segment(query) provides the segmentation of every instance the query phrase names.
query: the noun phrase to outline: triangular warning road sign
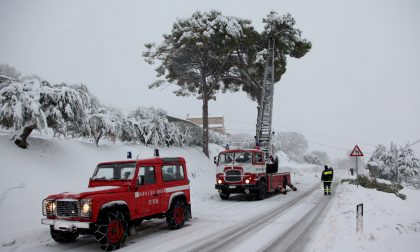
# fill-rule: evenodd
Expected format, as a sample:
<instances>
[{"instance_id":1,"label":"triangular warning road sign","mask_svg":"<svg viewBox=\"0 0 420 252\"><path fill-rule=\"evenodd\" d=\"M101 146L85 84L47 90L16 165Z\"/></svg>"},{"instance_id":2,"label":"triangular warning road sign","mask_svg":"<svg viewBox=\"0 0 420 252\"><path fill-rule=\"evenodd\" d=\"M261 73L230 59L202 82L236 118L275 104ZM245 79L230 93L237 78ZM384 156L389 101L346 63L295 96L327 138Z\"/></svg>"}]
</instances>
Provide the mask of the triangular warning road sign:
<instances>
[{"instance_id":1,"label":"triangular warning road sign","mask_svg":"<svg viewBox=\"0 0 420 252\"><path fill-rule=\"evenodd\" d=\"M359 145L355 145L355 146L350 155L351 156L364 156L362 152L358 146Z\"/></svg>"}]
</instances>

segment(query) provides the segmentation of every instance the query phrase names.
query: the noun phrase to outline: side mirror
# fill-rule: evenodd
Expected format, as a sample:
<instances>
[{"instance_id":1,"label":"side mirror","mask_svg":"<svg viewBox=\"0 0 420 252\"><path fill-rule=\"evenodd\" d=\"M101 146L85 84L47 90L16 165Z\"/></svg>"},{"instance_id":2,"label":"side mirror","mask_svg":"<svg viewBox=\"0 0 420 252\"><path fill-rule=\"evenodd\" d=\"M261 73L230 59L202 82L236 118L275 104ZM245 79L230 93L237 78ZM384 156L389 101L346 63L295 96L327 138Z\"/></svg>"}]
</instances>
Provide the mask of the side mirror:
<instances>
[{"instance_id":1,"label":"side mirror","mask_svg":"<svg viewBox=\"0 0 420 252\"><path fill-rule=\"evenodd\" d=\"M214 164L217 164L217 157L215 155L214 160Z\"/></svg>"}]
</instances>

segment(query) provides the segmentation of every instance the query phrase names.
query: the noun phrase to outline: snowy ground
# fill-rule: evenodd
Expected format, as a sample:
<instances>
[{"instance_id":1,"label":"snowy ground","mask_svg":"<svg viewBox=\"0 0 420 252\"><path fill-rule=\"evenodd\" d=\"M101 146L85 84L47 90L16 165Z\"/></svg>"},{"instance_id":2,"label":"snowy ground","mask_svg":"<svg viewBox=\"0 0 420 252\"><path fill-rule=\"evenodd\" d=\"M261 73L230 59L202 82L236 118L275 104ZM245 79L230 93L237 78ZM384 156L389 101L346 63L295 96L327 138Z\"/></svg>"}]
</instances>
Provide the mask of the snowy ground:
<instances>
[{"instance_id":1,"label":"snowy ground","mask_svg":"<svg viewBox=\"0 0 420 252\"><path fill-rule=\"evenodd\" d=\"M420 192L412 189L404 189L400 192L408 196L406 200L402 200L394 195L343 183L337 189L333 203L313 242L309 251L380 251L420 251ZM364 208L363 225L363 232L356 233L356 205L363 203Z\"/></svg>"},{"instance_id":2,"label":"snowy ground","mask_svg":"<svg viewBox=\"0 0 420 252\"><path fill-rule=\"evenodd\" d=\"M242 197L233 197L228 201L222 201L214 189L215 175L212 160L205 157L198 148L160 148L161 156L182 156L186 158L191 184L193 219L183 229L174 231L168 230L164 220L145 221L138 228L136 236L129 238L121 251L206 251L222 250L227 251L251 251L266 250L281 251L292 248L296 251L356 251L360 250L373 251L379 249L383 251L417 251L420 246L419 191L405 190L408 198L405 202L391 194L387 194L343 184L338 187L336 192L331 198L325 198L322 194L319 174L321 168L308 165L301 165L288 161L285 156L280 156L280 169L292 171L293 182L298 188L297 192L273 195L262 201L247 200ZM14 189L8 192L0 205L0 222L3 227L0 232L0 251L99 251L92 237L83 235L73 244L57 244L50 238L48 227L40 224L42 199L49 194L86 187L89 178L97 162L124 159L126 151L133 151L135 156L140 153L140 157L151 157L154 148L140 145L119 145L103 144L97 149L92 143L72 140L60 140L36 137L30 139L31 146L26 150L19 149L4 135L0 135L0 195L10 188L24 183L25 189ZM355 208L358 203L365 203L364 233L358 236L355 231ZM283 241L291 231L299 246L291 247ZM221 150L219 146L211 145L211 157ZM321 207L327 204L329 211Z\"/></svg>"}]
</instances>

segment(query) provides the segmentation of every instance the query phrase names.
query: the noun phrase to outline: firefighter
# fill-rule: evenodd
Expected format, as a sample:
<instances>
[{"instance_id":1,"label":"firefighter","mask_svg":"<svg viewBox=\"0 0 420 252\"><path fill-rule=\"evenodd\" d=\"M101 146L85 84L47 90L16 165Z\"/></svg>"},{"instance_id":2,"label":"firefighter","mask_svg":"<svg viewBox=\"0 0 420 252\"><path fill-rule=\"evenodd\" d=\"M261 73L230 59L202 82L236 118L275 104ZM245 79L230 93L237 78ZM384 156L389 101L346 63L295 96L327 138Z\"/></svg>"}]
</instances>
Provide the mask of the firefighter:
<instances>
[{"instance_id":1,"label":"firefighter","mask_svg":"<svg viewBox=\"0 0 420 252\"><path fill-rule=\"evenodd\" d=\"M323 167L325 168L323 172L322 171L321 180L323 182L324 186L324 195L331 195L331 185L333 178L333 170L330 166L330 168L326 165Z\"/></svg>"}]
</instances>

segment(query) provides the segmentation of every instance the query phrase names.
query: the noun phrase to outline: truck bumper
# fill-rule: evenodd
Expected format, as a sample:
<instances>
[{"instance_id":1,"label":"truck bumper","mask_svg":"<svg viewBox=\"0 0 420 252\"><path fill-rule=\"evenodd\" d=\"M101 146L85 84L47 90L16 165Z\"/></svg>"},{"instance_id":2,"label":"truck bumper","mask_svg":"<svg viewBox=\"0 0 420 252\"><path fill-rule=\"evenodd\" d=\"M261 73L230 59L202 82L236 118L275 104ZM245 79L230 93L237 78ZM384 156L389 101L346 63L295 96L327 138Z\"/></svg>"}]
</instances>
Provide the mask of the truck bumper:
<instances>
[{"instance_id":1,"label":"truck bumper","mask_svg":"<svg viewBox=\"0 0 420 252\"><path fill-rule=\"evenodd\" d=\"M89 222L67 221L67 220L47 219L41 219L41 224L48 225L49 225L55 229L53 230L69 231L74 232L78 230L76 229L90 229L93 223Z\"/></svg>"},{"instance_id":2,"label":"truck bumper","mask_svg":"<svg viewBox=\"0 0 420 252\"><path fill-rule=\"evenodd\" d=\"M215 184L215 189L231 193L243 193L247 190L250 192L255 190L259 190L259 188L257 185L253 184L241 184L237 185L225 184Z\"/></svg>"}]
</instances>

